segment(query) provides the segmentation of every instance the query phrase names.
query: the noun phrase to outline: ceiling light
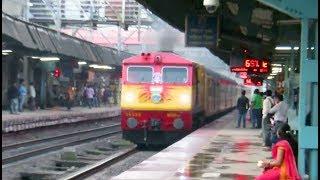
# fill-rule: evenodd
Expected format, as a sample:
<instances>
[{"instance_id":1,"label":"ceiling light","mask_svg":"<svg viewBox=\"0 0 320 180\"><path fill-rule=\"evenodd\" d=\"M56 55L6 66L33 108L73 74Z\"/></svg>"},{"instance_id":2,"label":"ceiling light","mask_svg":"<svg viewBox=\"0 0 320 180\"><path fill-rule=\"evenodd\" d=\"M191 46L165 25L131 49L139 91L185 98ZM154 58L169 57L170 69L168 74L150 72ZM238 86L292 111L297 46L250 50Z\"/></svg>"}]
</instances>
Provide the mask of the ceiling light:
<instances>
[{"instance_id":1,"label":"ceiling light","mask_svg":"<svg viewBox=\"0 0 320 180\"><path fill-rule=\"evenodd\" d=\"M283 65L279 64L271 64L271 66L275 66L280 67Z\"/></svg>"},{"instance_id":2,"label":"ceiling light","mask_svg":"<svg viewBox=\"0 0 320 180\"><path fill-rule=\"evenodd\" d=\"M37 56L33 56L30 58L35 59L39 59L41 58Z\"/></svg>"},{"instance_id":3,"label":"ceiling light","mask_svg":"<svg viewBox=\"0 0 320 180\"><path fill-rule=\"evenodd\" d=\"M3 52L2 51L2 55L9 55L9 53Z\"/></svg>"},{"instance_id":4,"label":"ceiling light","mask_svg":"<svg viewBox=\"0 0 320 180\"><path fill-rule=\"evenodd\" d=\"M288 68L288 71L291 71L291 68Z\"/></svg>"},{"instance_id":5,"label":"ceiling light","mask_svg":"<svg viewBox=\"0 0 320 180\"><path fill-rule=\"evenodd\" d=\"M92 64L88 66L96 69L114 69L112 67L105 65L100 65Z\"/></svg>"},{"instance_id":6,"label":"ceiling light","mask_svg":"<svg viewBox=\"0 0 320 180\"><path fill-rule=\"evenodd\" d=\"M311 47L311 50L314 50L314 47Z\"/></svg>"},{"instance_id":7,"label":"ceiling light","mask_svg":"<svg viewBox=\"0 0 320 180\"><path fill-rule=\"evenodd\" d=\"M84 65L88 63L84 61L80 61L79 60L78 65Z\"/></svg>"},{"instance_id":8,"label":"ceiling light","mask_svg":"<svg viewBox=\"0 0 320 180\"><path fill-rule=\"evenodd\" d=\"M272 76L268 76L267 79L273 79L275 77Z\"/></svg>"},{"instance_id":9,"label":"ceiling light","mask_svg":"<svg viewBox=\"0 0 320 180\"><path fill-rule=\"evenodd\" d=\"M276 76L278 74L275 73L271 73L270 76Z\"/></svg>"},{"instance_id":10,"label":"ceiling light","mask_svg":"<svg viewBox=\"0 0 320 180\"><path fill-rule=\"evenodd\" d=\"M294 47L294 50L298 50L300 48L298 47Z\"/></svg>"},{"instance_id":11,"label":"ceiling light","mask_svg":"<svg viewBox=\"0 0 320 180\"><path fill-rule=\"evenodd\" d=\"M59 61L60 59L61 58L55 57L40 57L40 61Z\"/></svg>"},{"instance_id":12,"label":"ceiling light","mask_svg":"<svg viewBox=\"0 0 320 180\"><path fill-rule=\"evenodd\" d=\"M2 53L12 53L14 51L10 50L2 50Z\"/></svg>"},{"instance_id":13,"label":"ceiling light","mask_svg":"<svg viewBox=\"0 0 320 180\"><path fill-rule=\"evenodd\" d=\"M287 46L278 46L274 49L277 50L291 50L291 47Z\"/></svg>"}]
</instances>

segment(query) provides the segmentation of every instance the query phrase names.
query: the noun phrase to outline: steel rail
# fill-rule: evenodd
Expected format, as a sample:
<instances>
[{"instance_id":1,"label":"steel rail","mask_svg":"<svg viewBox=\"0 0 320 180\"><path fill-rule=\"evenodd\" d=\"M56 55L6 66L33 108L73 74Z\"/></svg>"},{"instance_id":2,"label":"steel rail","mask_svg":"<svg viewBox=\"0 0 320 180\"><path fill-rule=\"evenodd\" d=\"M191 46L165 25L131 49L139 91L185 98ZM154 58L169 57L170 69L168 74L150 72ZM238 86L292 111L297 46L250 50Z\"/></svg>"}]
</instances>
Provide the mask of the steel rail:
<instances>
[{"instance_id":1,"label":"steel rail","mask_svg":"<svg viewBox=\"0 0 320 180\"><path fill-rule=\"evenodd\" d=\"M91 136L84 138L79 139L64 143L60 143L56 145L49 146L34 150L17 154L16 154L12 156L2 158L2 165L6 165L7 164L16 162L22 160L49 152L53 151L58 150L67 146L78 145L76 144L83 143L89 141L94 140L98 138L107 137L122 132L121 130L117 130L115 131L109 132L105 134L99 135Z\"/></svg>"},{"instance_id":2,"label":"steel rail","mask_svg":"<svg viewBox=\"0 0 320 180\"><path fill-rule=\"evenodd\" d=\"M118 153L112 156L102 160L90 165L84 167L73 173L67 175L61 178L58 179L61 180L75 180L84 179L102 170L103 169L108 167L126 158L131 156L140 151L138 151L135 146L134 148L127 150L128 151Z\"/></svg>"},{"instance_id":3,"label":"steel rail","mask_svg":"<svg viewBox=\"0 0 320 180\"><path fill-rule=\"evenodd\" d=\"M33 140L17 143L6 145L2 146L2 151L11 150L9 149L14 149L18 148L32 145L49 141L62 139L63 138L68 138L72 136L79 135L84 133L88 133L98 131L104 130L108 129L112 127L120 126L120 123L116 124L114 124L109 126L96 128L82 131L80 131L72 133L55 136L41 139Z\"/></svg>"}]
</instances>

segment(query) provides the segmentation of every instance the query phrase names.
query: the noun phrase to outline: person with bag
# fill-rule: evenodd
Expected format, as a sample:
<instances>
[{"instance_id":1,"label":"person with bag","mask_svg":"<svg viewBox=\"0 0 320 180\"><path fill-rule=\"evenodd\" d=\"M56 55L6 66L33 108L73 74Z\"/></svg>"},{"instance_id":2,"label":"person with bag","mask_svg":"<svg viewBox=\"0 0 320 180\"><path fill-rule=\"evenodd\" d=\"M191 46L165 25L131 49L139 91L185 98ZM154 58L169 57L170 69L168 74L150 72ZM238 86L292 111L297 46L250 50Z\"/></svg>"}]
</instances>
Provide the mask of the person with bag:
<instances>
[{"instance_id":1,"label":"person with bag","mask_svg":"<svg viewBox=\"0 0 320 180\"><path fill-rule=\"evenodd\" d=\"M266 97L263 102L263 110L262 115L263 113L262 122L262 135L264 146L271 147L270 137L271 135L271 114L269 114L270 109L272 108L274 104L273 100L271 96L272 96L272 92L271 90L267 90L265 94L266 94Z\"/></svg>"}]
</instances>

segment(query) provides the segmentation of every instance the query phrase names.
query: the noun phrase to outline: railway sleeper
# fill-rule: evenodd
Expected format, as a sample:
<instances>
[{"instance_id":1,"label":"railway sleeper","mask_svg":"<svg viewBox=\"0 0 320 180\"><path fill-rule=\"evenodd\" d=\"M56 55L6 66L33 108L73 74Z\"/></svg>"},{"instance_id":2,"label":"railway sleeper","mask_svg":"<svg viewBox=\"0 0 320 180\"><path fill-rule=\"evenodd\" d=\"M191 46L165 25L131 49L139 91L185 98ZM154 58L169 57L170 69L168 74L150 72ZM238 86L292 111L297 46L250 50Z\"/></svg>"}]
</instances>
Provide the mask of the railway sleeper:
<instances>
[{"instance_id":1,"label":"railway sleeper","mask_svg":"<svg viewBox=\"0 0 320 180\"><path fill-rule=\"evenodd\" d=\"M108 154L106 152L94 149L95 150L85 150L85 154L86 153L90 155L97 155Z\"/></svg>"},{"instance_id":2,"label":"railway sleeper","mask_svg":"<svg viewBox=\"0 0 320 180\"><path fill-rule=\"evenodd\" d=\"M96 146L98 147L94 147L98 150L108 152L113 150L113 148L109 147L102 147Z\"/></svg>"},{"instance_id":3,"label":"railway sleeper","mask_svg":"<svg viewBox=\"0 0 320 180\"><path fill-rule=\"evenodd\" d=\"M36 169L26 172L20 172L20 178L23 180L32 180L39 179L44 180L55 179L55 177L59 176L65 173L61 171L56 171L44 170Z\"/></svg>"},{"instance_id":4,"label":"railway sleeper","mask_svg":"<svg viewBox=\"0 0 320 180\"><path fill-rule=\"evenodd\" d=\"M80 160L76 161L60 160L56 160L54 161L56 166L59 167L79 167L77 168L83 167L90 164L90 162L86 161L78 161Z\"/></svg>"}]
</instances>

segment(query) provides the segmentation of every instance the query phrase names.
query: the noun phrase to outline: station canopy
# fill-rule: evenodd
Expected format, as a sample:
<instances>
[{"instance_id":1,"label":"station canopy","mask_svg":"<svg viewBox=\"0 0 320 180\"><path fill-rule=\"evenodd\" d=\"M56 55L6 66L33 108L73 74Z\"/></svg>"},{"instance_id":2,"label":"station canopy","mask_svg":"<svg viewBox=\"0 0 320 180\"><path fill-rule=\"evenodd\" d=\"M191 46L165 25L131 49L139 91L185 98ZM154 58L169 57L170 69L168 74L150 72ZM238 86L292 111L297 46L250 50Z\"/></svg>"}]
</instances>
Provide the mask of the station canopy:
<instances>
[{"instance_id":1,"label":"station canopy","mask_svg":"<svg viewBox=\"0 0 320 180\"><path fill-rule=\"evenodd\" d=\"M185 31L186 16L195 16L199 15L210 16L218 16L220 20L220 24L218 25L219 33L216 46L206 47L213 53L229 64L230 53L237 51L240 52L244 49L249 49L257 57L270 58L273 62L278 61L282 61L283 57L290 57L290 51L280 51L282 52L275 51L275 47L279 45L284 46L292 45L299 46L300 38L300 20L293 18L260 2L262 0L220 0L220 5L216 12L209 14L203 5L203 0L164 0L158 1L136 0L169 24L183 32Z\"/></svg>"}]
</instances>

